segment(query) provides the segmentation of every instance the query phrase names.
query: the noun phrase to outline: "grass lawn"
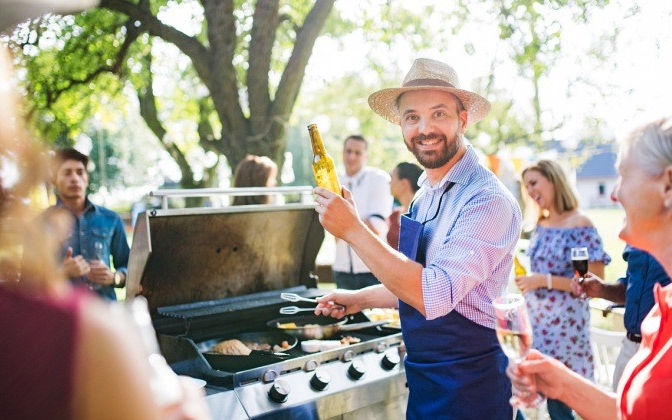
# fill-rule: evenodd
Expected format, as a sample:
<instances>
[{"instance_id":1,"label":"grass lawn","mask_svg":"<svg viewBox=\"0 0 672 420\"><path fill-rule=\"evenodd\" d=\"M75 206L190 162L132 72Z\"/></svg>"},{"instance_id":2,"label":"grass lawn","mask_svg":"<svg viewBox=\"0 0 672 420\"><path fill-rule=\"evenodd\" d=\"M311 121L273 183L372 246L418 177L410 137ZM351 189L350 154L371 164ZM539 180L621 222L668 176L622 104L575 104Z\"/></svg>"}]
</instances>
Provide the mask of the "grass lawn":
<instances>
[{"instance_id":1,"label":"grass lawn","mask_svg":"<svg viewBox=\"0 0 672 420\"><path fill-rule=\"evenodd\" d=\"M610 281L615 281L620 277L624 275L626 268L626 263L621 256L626 243L620 239L618 235L622 227L625 213L622 208L617 208L609 209L603 208L601 209L588 209L583 211L592 221L596 227L603 241L605 249L612 259L611 263L605 267L605 280Z\"/></svg>"}]
</instances>

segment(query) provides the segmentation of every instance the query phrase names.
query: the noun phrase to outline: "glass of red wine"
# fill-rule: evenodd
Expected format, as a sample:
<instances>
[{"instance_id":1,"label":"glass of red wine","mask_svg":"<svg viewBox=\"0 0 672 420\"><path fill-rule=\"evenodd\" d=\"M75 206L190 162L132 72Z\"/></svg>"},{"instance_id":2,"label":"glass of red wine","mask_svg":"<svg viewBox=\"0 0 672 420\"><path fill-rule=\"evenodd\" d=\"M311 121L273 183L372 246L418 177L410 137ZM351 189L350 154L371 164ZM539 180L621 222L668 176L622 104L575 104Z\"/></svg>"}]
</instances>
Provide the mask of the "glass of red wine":
<instances>
[{"instance_id":1,"label":"glass of red wine","mask_svg":"<svg viewBox=\"0 0 672 420\"><path fill-rule=\"evenodd\" d=\"M571 249L571 258L574 271L574 275L578 278L578 282L581 286L588 271L589 254L587 247L575 247ZM587 297L584 291L578 298L584 299Z\"/></svg>"},{"instance_id":2,"label":"glass of red wine","mask_svg":"<svg viewBox=\"0 0 672 420\"><path fill-rule=\"evenodd\" d=\"M519 364L525 359L532 346L532 331L531 326L526 308L524 297L519 294L509 294L495 298L493 304L497 320L496 333L502 349L504 353L508 356L512 363ZM537 407L546 401L545 397L537 393L533 394L518 392L514 387L514 394L510 400L510 404L514 407L521 408L532 408Z\"/></svg>"}]
</instances>

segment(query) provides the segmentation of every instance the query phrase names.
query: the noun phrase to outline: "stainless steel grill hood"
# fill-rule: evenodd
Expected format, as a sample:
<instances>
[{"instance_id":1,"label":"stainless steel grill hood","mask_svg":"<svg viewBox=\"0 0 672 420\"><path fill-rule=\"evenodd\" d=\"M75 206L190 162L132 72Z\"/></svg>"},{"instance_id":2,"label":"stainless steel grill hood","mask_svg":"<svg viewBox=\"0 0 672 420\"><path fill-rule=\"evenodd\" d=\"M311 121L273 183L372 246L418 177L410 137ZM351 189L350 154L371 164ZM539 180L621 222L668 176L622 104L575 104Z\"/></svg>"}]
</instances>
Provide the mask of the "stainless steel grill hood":
<instances>
[{"instance_id":1,"label":"stainless steel grill hood","mask_svg":"<svg viewBox=\"0 0 672 420\"><path fill-rule=\"evenodd\" d=\"M280 206L264 205L217 208L171 209L152 210L139 216L135 227L130 257L127 285L127 299L141 293L148 299L150 310L165 306L190 302L207 301L299 286L316 287L315 281L310 274L315 268L315 259L324 238L324 231L319 222L314 204L289 204Z\"/></svg>"}]
</instances>

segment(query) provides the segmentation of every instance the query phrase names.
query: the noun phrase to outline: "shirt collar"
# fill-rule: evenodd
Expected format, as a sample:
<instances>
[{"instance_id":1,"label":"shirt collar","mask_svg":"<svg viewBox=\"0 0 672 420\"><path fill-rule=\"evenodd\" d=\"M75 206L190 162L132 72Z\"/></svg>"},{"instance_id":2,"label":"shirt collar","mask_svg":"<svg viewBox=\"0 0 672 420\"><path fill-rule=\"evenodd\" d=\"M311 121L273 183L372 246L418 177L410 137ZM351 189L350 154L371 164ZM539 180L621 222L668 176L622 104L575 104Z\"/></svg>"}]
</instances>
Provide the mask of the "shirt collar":
<instances>
[{"instance_id":1,"label":"shirt collar","mask_svg":"<svg viewBox=\"0 0 672 420\"><path fill-rule=\"evenodd\" d=\"M92 203L89 199L87 194L85 201L84 211L81 213L84 214L90 211L97 211L97 209L96 205ZM56 201L56 205L65 208L67 208L63 203L59 196L57 194Z\"/></svg>"},{"instance_id":2,"label":"shirt collar","mask_svg":"<svg viewBox=\"0 0 672 420\"><path fill-rule=\"evenodd\" d=\"M362 167L358 172L351 176L349 176L344 171L343 175L344 183L351 182L356 182L360 180L364 175L365 171L365 166L362 166Z\"/></svg>"},{"instance_id":3,"label":"shirt collar","mask_svg":"<svg viewBox=\"0 0 672 420\"><path fill-rule=\"evenodd\" d=\"M474 166L478 164L478 156L473 148L470 144L466 144L466 152L462 157L444 176L437 184L431 187L427 178L426 171L422 173L418 181L418 185L429 191L438 190L443 190L447 182L452 182L465 185L468 184L473 172Z\"/></svg>"}]
</instances>

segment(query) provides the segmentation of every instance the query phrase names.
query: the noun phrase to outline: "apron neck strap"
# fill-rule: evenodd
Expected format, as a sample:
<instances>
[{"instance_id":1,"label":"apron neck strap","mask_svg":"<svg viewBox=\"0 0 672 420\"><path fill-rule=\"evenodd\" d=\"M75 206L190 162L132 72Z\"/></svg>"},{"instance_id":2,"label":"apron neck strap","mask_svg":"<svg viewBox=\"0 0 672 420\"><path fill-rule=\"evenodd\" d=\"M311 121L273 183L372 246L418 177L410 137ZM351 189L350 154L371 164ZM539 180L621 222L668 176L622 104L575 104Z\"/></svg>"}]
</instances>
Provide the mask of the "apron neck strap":
<instances>
[{"instance_id":1,"label":"apron neck strap","mask_svg":"<svg viewBox=\"0 0 672 420\"><path fill-rule=\"evenodd\" d=\"M437 210L434 216L422 222L423 225L428 222L436 218L441 207L442 202L443 198L446 194L456 183L449 181L445 187L440 197L439 203L437 207ZM411 203L408 211L407 216L414 220L416 216L413 211L414 209L414 205L416 201L420 197L416 197Z\"/></svg>"}]
</instances>

